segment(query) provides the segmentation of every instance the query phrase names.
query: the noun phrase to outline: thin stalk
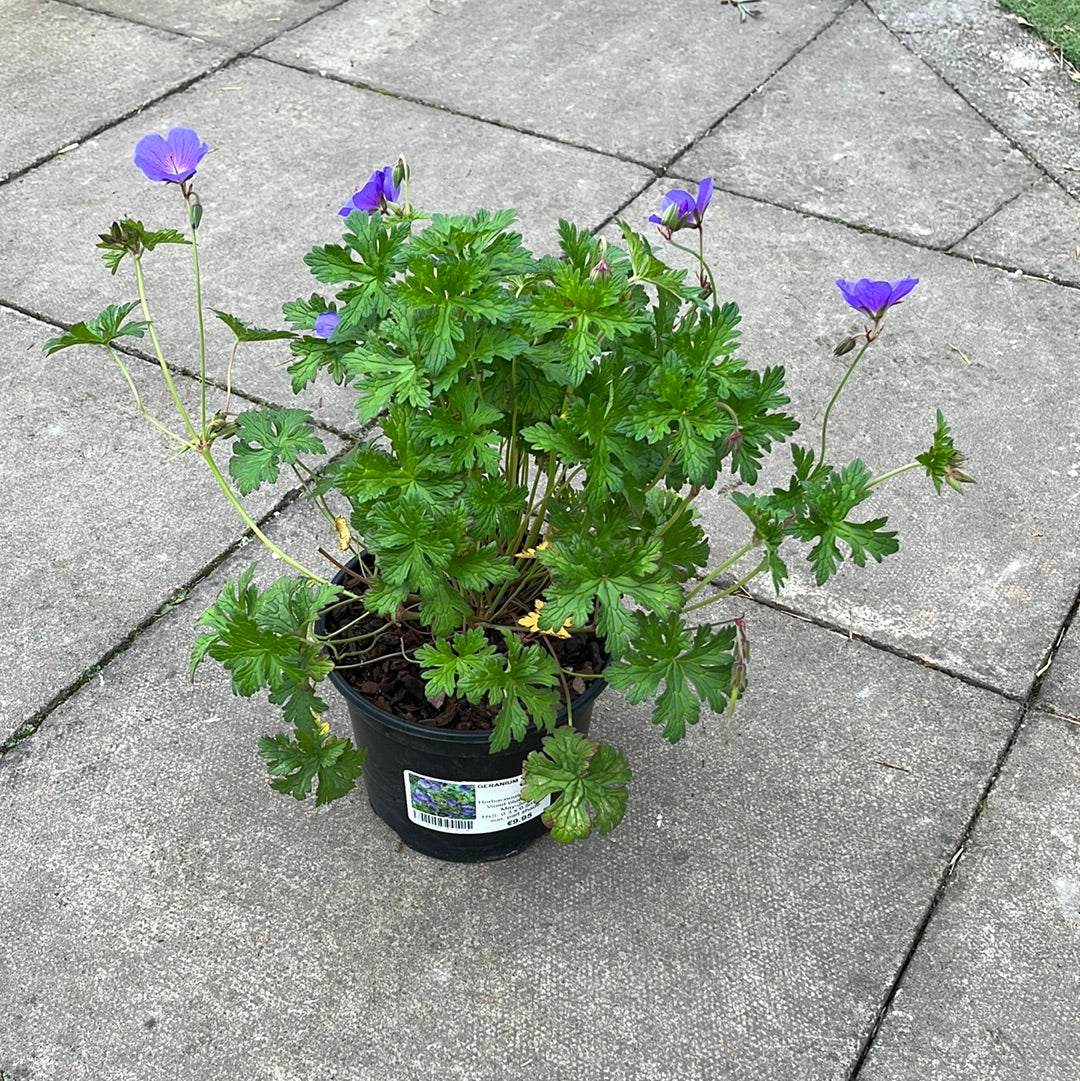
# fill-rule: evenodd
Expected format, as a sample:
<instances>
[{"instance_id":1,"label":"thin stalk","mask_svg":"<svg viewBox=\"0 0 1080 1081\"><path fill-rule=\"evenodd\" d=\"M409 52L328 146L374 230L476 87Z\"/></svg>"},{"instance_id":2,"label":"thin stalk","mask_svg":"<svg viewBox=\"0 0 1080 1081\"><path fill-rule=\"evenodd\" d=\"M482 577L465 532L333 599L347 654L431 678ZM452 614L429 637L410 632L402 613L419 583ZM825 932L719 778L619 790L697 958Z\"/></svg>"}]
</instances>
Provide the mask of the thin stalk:
<instances>
[{"instance_id":1,"label":"thin stalk","mask_svg":"<svg viewBox=\"0 0 1080 1081\"><path fill-rule=\"evenodd\" d=\"M753 549L759 542L753 537L750 541L706 576L687 596L684 600L689 601L705 589L724 571L735 564ZM687 610L684 605L683 611Z\"/></svg>"},{"instance_id":2,"label":"thin stalk","mask_svg":"<svg viewBox=\"0 0 1080 1081\"><path fill-rule=\"evenodd\" d=\"M306 496L316 507L327 522L336 528L336 518L324 496L308 491L312 481L318 475L303 462L298 459L296 463L291 463L291 468Z\"/></svg>"},{"instance_id":3,"label":"thin stalk","mask_svg":"<svg viewBox=\"0 0 1080 1081\"><path fill-rule=\"evenodd\" d=\"M225 380L225 387L226 393L222 411L222 415L227 418L231 401L231 378L235 359L240 342L238 338L232 344L227 365Z\"/></svg>"},{"instance_id":4,"label":"thin stalk","mask_svg":"<svg viewBox=\"0 0 1080 1081\"><path fill-rule=\"evenodd\" d=\"M756 567L733 585L724 590L718 592L707 599L682 609L682 614L684 614L703 608L735 593L749 583L767 567L768 562L767 557L762 559Z\"/></svg>"},{"instance_id":5,"label":"thin stalk","mask_svg":"<svg viewBox=\"0 0 1080 1081\"><path fill-rule=\"evenodd\" d=\"M230 486L222 474L213 458L209 447L198 450L221 489L245 524L267 549L288 565L313 582L327 584L327 579L309 570L282 550L267 537L232 491Z\"/></svg>"},{"instance_id":6,"label":"thin stalk","mask_svg":"<svg viewBox=\"0 0 1080 1081\"><path fill-rule=\"evenodd\" d=\"M149 413L142 402L141 397L128 369L111 345L107 345L106 349L121 372L131 391L137 408L146 421L169 438L181 444L182 451L189 449L192 445L189 440L171 430Z\"/></svg>"},{"instance_id":7,"label":"thin stalk","mask_svg":"<svg viewBox=\"0 0 1080 1081\"><path fill-rule=\"evenodd\" d=\"M199 370L201 430L205 433L207 429L206 376L206 339L201 287L201 282L197 235L194 213L195 208L185 199L191 227L191 247L193 259L193 269L196 310L199 334Z\"/></svg>"},{"instance_id":8,"label":"thin stalk","mask_svg":"<svg viewBox=\"0 0 1080 1081\"><path fill-rule=\"evenodd\" d=\"M645 486L644 491L647 492L656 486L666 475L667 471L673 462L677 453L677 449L672 449L662 464L654 477Z\"/></svg>"},{"instance_id":9,"label":"thin stalk","mask_svg":"<svg viewBox=\"0 0 1080 1081\"><path fill-rule=\"evenodd\" d=\"M921 463L914 461L882 474L868 481L866 485L868 489L893 478L910 470L918 467Z\"/></svg>"},{"instance_id":10,"label":"thin stalk","mask_svg":"<svg viewBox=\"0 0 1080 1081\"><path fill-rule=\"evenodd\" d=\"M512 406L510 434L507 443L506 474L510 483L516 483L519 464L517 460L517 428L519 416L516 394L516 387L518 371L518 358L515 354L511 361L511 388Z\"/></svg>"},{"instance_id":11,"label":"thin stalk","mask_svg":"<svg viewBox=\"0 0 1080 1081\"><path fill-rule=\"evenodd\" d=\"M567 717L567 725L573 728L573 715L572 698L569 684L558 657L555 652L553 645L542 637L542 643L558 666L558 677L561 686Z\"/></svg>"},{"instance_id":12,"label":"thin stalk","mask_svg":"<svg viewBox=\"0 0 1080 1081\"><path fill-rule=\"evenodd\" d=\"M667 531L673 527L700 492L702 488L701 484L692 485L685 496L681 497L679 505L672 514L670 518L658 529L654 535L657 539L663 536Z\"/></svg>"},{"instance_id":13,"label":"thin stalk","mask_svg":"<svg viewBox=\"0 0 1080 1081\"><path fill-rule=\"evenodd\" d=\"M174 383L163 354L151 317L140 255L133 256L136 273L136 279L142 313L146 322L155 354L165 382L179 414L187 429L193 443L199 443L202 435L194 427Z\"/></svg>"},{"instance_id":14,"label":"thin stalk","mask_svg":"<svg viewBox=\"0 0 1080 1081\"><path fill-rule=\"evenodd\" d=\"M820 447L818 464L824 464L825 456L827 427L831 412L847 382L869 347L876 338L875 332L877 325L876 320L874 326L866 332L866 340L855 356L833 394L826 408L822 422Z\"/></svg>"},{"instance_id":15,"label":"thin stalk","mask_svg":"<svg viewBox=\"0 0 1080 1081\"><path fill-rule=\"evenodd\" d=\"M703 235L699 235L699 250L697 251L684 245L680 244L669 238L667 241L671 246L680 250L690 255L697 260L708 279L711 285L714 295L716 288L716 279L707 261L705 260L703 252Z\"/></svg>"}]
</instances>

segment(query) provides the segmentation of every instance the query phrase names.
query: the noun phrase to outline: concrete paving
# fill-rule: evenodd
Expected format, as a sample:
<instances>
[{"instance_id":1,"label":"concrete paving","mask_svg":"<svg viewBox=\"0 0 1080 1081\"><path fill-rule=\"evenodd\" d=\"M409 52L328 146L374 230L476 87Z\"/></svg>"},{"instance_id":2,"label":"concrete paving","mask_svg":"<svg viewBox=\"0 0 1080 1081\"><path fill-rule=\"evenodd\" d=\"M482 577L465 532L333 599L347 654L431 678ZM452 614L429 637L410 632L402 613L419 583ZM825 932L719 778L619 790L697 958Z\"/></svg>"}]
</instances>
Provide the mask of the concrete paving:
<instances>
[{"instance_id":1,"label":"concrete paving","mask_svg":"<svg viewBox=\"0 0 1080 1081\"><path fill-rule=\"evenodd\" d=\"M751 20L730 4L489 0L86 0L8 0L0 6L0 324L7 361L0 374L6 489L0 756L0 1081L499 1080L537 1073L559 1080L1074 1081L1080 1074L1080 638L1072 623L1080 582L1080 394L1074 353L1080 310L1080 86L1046 46L989 0L764 0ZM790 590L728 602L747 616L753 643L752 685L732 725L712 716L675 748L611 691L597 705L594 728L629 753L635 772L628 817L614 834L563 850L547 839L499 865L446 865L403 849L358 793L319 811L269 791L253 740L278 726L267 704L236 699L212 665L186 676L193 623L220 584L260 556L196 470L142 423L117 372L93 352L41 356L40 342L134 289L102 268L93 241L119 215L176 226L176 193L146 183L129 162L139 136L191 125L214 147L201 168L203 270L210 304L274 326L280 301L311 291L300 257L312 242L335 240L337 208L371 169L405 152L417 202L437 211L516 205L527 241L550 249L558 215L607 232L616 216L642 227L666 187L715 176L706 251L727 296L741 304L746 357L787 366L799 413L819 413L839 364L830 350L854 325L833 278L919 276L831 422L833 444L884 470L882 431L899 459L923 449L940 404L980 482L959 500L906 475L882 497L903 541L900 554L818 591L796 563ZM151 263L167 354L180 373L194 366L184 251ZM276 537L307 557L327 538L283 483L255 504ZM289 402L284 356L271 342L242 356L234 378L242 396ZM330 385L307 394L333 452L357 424ZM719 492L703 508L717 552L744 535L740 517ZM138 341L126 352L152 409L164 407ZM212 364L223 375L225 339L214 332Z\"/></svg>"}]
</instances>

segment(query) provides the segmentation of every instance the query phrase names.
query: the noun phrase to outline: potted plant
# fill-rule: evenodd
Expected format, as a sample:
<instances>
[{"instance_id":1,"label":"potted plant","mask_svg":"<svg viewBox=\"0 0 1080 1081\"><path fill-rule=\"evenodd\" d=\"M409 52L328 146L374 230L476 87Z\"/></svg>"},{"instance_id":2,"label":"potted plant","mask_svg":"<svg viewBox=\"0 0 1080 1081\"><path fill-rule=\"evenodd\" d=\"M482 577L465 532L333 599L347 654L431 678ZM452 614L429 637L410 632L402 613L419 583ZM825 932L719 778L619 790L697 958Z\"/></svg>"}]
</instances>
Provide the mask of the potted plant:
<instances>
[{"instance_id":1,"label":"potted plant","mask_svg":"<svg viewBox=\"0 0 1080 1081\"><path fill-rule=\"evenodd\" d=\"M342 209L343 242L314 246L304 260L325 291L283 305L290 329L267 331L217 311L239 342L288 341L293 392L326 376L355 397L357 420L378 430L319 471L304 462L325 450L309 412L263 406L210 413L204 354L197 412L183 402L155 332L144 277L144 258L162 243L191 245L200 313L196 170L208 148L191 129L141 139L134 161L150 180L177 186L185 208L186 230L152 230L129 218L115 222L98 244L112 273L130 256L140 299L107 309L45 344L48 353L84 343L105 347L141 401L115 339L148 334L177 419L147 418L180 448L199 454L249 529L285 562L286 572L263 588L250 568L226 586L199 621L192 668L209 656L226 667L238 695L267 691L292 730L258 741L276 791L325 804L351 790L363 767L372 804L412 847L454 860L506 856L546 828L562 843L611 830L624 815L630 769L623 753L587 733L591 704L606 682L636 703L653 698L653 719L668 741L681 740L702 710L730 711L747 685L747 632L742 618L709 619L708 609L763 573L781 590L789 548L801 549L823 585L846 559L861 567L899 549L884 516L864 517L861 507L887 479L921 467L938 490L970 481L940 411L927 452L876 475L863 461L831 463L827 427L841 390L916 280L836 282L842 296L863 324L834 351L851 357L810 444L790 442L791 472L786 486L755 490L766 456L797 435L781 367L752 368L738 354L738 308L719 301L702 240L713 181L665 194L652 221L665 241L695 257L695 275L668 266L643 234L621 221L622 247L560 221L560 255L537 257L521 244L511 211L428 216L413 207L405 161L378 169ZM243 499L290 468L326 519L328 560L314 566L281 550L258 528ZM694 503L727 473L742 481L732 497L748 521L731 553L712 554ZM358 745L329 731L322 685L328 676L347 697Z\"/></svg>"}]
</instances>

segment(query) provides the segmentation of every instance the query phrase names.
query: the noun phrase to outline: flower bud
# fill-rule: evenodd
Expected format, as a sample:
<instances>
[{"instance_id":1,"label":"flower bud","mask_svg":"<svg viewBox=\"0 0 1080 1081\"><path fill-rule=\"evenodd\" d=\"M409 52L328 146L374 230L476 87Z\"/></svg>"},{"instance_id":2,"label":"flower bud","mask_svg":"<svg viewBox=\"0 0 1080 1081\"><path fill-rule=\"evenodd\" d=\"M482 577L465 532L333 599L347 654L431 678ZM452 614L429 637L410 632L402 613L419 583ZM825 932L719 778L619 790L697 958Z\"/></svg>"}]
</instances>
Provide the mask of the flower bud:
<instances>
[{"instance_id":1,"label":"flower bud","mask_svg":"<svg viewBox=\"0 0 1080 1081\"><path fill-rule=\"evenodd\" d=\"M856 345L856 338L848 336L839 343L835 348L833 352L833 356L842 356L852 351Z\"/></svg>"},{"instance_id":2,"label":"flower bud","mask_svg":"<svg viewBox=\"0 0 1080 1081\"><path fill-rule=\"evenodd\" d=\"M395 188L399 187L408 181L410 173L408 165L404 157L400 156L394 166L392 174L392 181Z\"/></svg>"},{"instance_id":3,"label":"flower bud","mask_svg":"<svg viewBox=\"0 0 1080 1081\"><path fill-rule=\"evenodd\" d=\"M600 258L596 264L590 269L590 278L594 279L601 278L609 278L611 275L611 268L606 259L607 246L607 242L605 238L601 238L600 243Z\"/></svg>"},{"instance_id":4,"label":"flower bud","mask_svg":"<svg viewBox=\"0 0 1080 1081\"><path fill-rule=\"evenodd\" d=\"M721 454L726 455L730 453L735 453L743 444L745 438L740 428L735 428L725 437L721 445Z\"/></svg>"},{"instance_id":5,"label":"flower bud","mask_svg":"<svg viewBox=\"0 0 1080 1081\"><path fill-rule=\"evenodd\" d=\"M193 191L187 191L186 196L189 208L189 215L192 229L197 230L201 222L203 209L198 195Z\"/></svg>"},{"instance_id":6,"label":"flower bud","mask_svg":"<svg viewBox=\"0 0 1080 1081\"><path fill-rule=\"evenodd\" d=\"M660 212L660 228L667 229L673 232L679 228L679 220L683 217L678 203L668 203Z\"/></svg>"},{"instance_id":7,"label":"flower bud","mask_svg":"<svg viewBox=\"0 0 1080 1081\"><path fill-rule=\"evenodd\" d=\"M968 483L975 483L974 479L971 475L955 466L950 466L946 471L945 481L958 493L962 492L961 484Z\"/></svg>"}]
</instances>

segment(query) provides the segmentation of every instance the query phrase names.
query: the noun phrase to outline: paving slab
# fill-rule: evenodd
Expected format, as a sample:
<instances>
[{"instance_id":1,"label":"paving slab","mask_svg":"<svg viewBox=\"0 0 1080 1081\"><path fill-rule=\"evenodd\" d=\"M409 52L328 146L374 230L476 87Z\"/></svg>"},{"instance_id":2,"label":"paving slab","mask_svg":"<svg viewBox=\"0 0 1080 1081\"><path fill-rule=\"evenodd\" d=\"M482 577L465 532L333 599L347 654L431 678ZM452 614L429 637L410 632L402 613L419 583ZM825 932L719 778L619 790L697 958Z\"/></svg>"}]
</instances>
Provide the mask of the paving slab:
<instances>
[{"instance_id":1,"label":"paving slab","mask_svg":"<svg viewBox=\"0 0 1080 1081\"><path fill-rule=\"evenodd\" d=\"M627 820L609 837L562 850L546 837L518 858L490 865L447 865L403 849L356 794L319 811L269 792L252 741L278 727L266 704L232 698L224 674L206 665L191 685L185 669L193 621L212 593L206 584L161 620L1 761L0 919L11 932L0 943L0 1068L17 1077L134 1081L168 1074L179 1060L201 1081L250 1077L379 1079L409 1076L495 1081L540 1066L552 1077L705 1081L773 1076L842 1079L867 1033L1016 717L1017 706L971 685L744 602L754 646L753 682L725 741L726 720L711 715L679 746L665 745L645 713L609 691L598 704L594 731L628 751L636 772ZM282 544L312 544L312 518L289 511L273 532ZM250 557L246 551L217 572L234 576ZM328 719L341 728L344 710L335 702Z\"/></svg>"},{"instance_id":2,"label":"paving slab","mask_svg":"<svg viewBox=\"0 0 1080 1081\"><path fill-rule=\"evenodd\" d=\"M237 50L249 50L342 1L338 0L154 0L153 4L144 0L79 0L82 6L123 18L136 23L148 24L180 34L225 44Z\"/></svg>"},{"instance_id":3,"label":"paving slab","mask_svg":"<svg viewBox=\"0 0 1080 1081\"><path fill-rule=\"evenodd\" d=\"M673 174L696 179L711 174L721 188L881 231L932 247L947 248L1037 177L1035 168L867 10L857 3L746 101L724 123L671 166Z\"/></svg>"},{"instance_id":4,"label":"paving slab","mask_svg":"<svg viewBox=\"0 0 1080 1081\"><path fill-rule=\"evenodd\" d=\"M341 242L340 208L374 169L405 154L413 167L412 198L417 206L449 213L471 212L481 207L519 207L522 236L540 251L557 248L557 218L569 215L589 229L643 188L650 174L631 164L319 78L259 59L238 63L0 189L0 215L24 224L1 241L0 298L66 325L98 312L105 304L136 296L131 270L110 279L93 245L114 218L131 215L155 227L184 227L185 214L176 188L151 184L130 164L134 145L143 134L182 125L194 127L212 148L199 171L196 185L204 207L200 253L206 303L263 326L283 327L280 304L319 288L302 261L311 244ZM154 310L171 359L193 371L197 366L189 252L177 246L157 249L146 261ZM263 399L292 401L286 366L292 357L279 343L241 349L233 373L233 386ZM338 425L356 428L351 402L318 389L300 402ZM210 316L211 374L224 379L232 335ZM63 259L41 260L37 254L47 245L65 253ZM274 124L264 124L269 102Z\"/></svg>"},{"instance_id":5,"label":"paving slab","mask_svg":"<svg viewBox=\"0 0 1080 1081\"><path fill-rule=\"evenodd\" d=\"M1080 196L1080 91L1049 45L993 0L869 0L870 6L914 53L921 57L1000 131L1024 150L1072 194Z\"/></svg>"},{"instance_id":6,"label":"paving slab","mask_svg":"<svg viewBox=\"0 0 1080 1081\"><path fill-rule=\"evenodd\" d=\"M103 352L80 348L45 358L40 348L56 329L0 307L0 333L14 362L0 367L0 399L7 403L0 435L0 456L12 465L4 475L8 512L0 517L0 545L7 554L0 609L0 663L6 674L0 694L0 742L79 677L245 533L203 464L192 454L174 457L173 445L139 415L122 377ZM171 406L157 372L137 358L130 365L146 408L162 421L171 420ZM260 516L268 512L291 486L285 480L250 497L249 508ZM194 404L193 387L180 379L189 407ZM197 514L177 513L177 506L200 508ZM328 450L341 445L327 436ZM228 453L218 457L224 469Z\"/></svg>"},{"instance_id":7,"label":"paving slab","mask_svg":"<svg viewBox=\"0 0 1080 1081\"><path fill-rule=\"evenodd\" d=\"M540 5L524 0L351 0L265 47L260 54L404 96L431 102L502 124L630 158L654 166L662 165L718 120L824 28L850 0L805 0L798 4L770 4L767 18L742 21L733 5L674 0L660 8L646 0L626 0L616 5L600 5L582 0L558 0Z\"/></svg>"},{"instance_id":8,"label":"paving slab","mask_svg":"<svg viewBox=\"0 0 1080 1081\"><path fill-rule=\"evenodd\" d=\"M943 411L978 483L959 496L948 488L939 497L920 469L883 486L866 507L865 519L887 513L901 540L901 552L865 569L847 567L822 590L814 584L810 566L795 547L788 560L792 575L781 599L786 606L1020 696L1026 693L1073 601L1080 569L1080 541L1074 504L1060 497L1080 484L1079 402L1076 381L1061 378L1062 343L1080 321L1080 293L734 196L716 196L707 214L706 257L719 276L718 295L735 300L742 310L742 355L754 365L785 364L796 414L807 424L800 443L818 449L821 415L846 366L831 350L845 335L861 331L860 317L844 304L833 279L918 277L920 285L888 318L882 335L848 385L829 423L829 456L840 462L861 456L875 475L910 461L930 445L937 407ZM748 522L720 489L699 499L715 555L732 553L748 539ZM667 185L657 185L625 210L624 219L642 225ZM786 483L791 457L782 449L764 482ZM760 579L750 587L757 596L773 598L772 586Z\"/></svg>"},{"instance_id":9,"label":"paving slab","mask_svg":"<svg viewBox=\"0 0 1080 1081\"><path fill-rule=\"evenodd\" d=\"M1076 285L1080 283L1080 202L1047 176L1042 178L1006 205L951 249L956 253L1014 268L1022 268L1025 272Z\"/></svg>"},{"instance_id":10,"label":"paving slab","mask_svg":"<svg viewBox=\"0 0 1080 1081\"><path fill-rule=\"evenodd\" d=\"M3 14L5 25L18 30L17 48L7 36L0 61L0 100L4 101L4 123L0 128L0 181L87 136L119 116L130 114L151 100L217 66L229 56L227 50L148 27L137 26L52 0L6 0Z\"/></svg>"},{"instance_id":11,"label":"paving slab","mask_svg":"<svg viewBox=\"0 0 1080 1081\"><path fill-rule=\"evenodd\" d=\"M1061 720L1036 714L1026 723L926 935L921 942L860 1076L860 1081L968 1081L975 1077L1000 1081L1073 1081L1080 1073L1080 845L1076 809L1080 801L1080 730Z\"/></svg>"}]
</instances>

